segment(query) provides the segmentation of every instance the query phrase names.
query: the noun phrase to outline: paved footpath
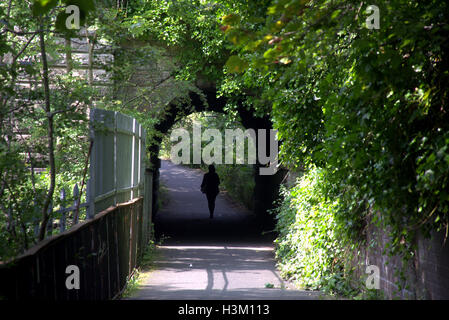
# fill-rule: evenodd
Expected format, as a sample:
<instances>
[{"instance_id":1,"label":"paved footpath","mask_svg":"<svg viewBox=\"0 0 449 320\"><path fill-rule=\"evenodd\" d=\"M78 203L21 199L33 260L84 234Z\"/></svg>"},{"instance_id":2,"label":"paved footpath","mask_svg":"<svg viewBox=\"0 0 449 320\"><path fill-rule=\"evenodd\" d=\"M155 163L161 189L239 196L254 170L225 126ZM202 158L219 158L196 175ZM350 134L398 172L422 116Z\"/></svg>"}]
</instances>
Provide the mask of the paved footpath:
<instances>
[{"instance_id":1,"label":"paved footpath","mask_svg":"<svg viewBox=\"0 0 449 320\"><path fill-rule=\"evenodd\" d=\"M198 299L227 300L231 299L248 300L280 299L284 300L299 299L320 299L320 294L315 292L295 290L282 280L275 267L272 235L261 235L254 221L254 215L233 202L225 195L221 193L217 198L214 219L209 219L206 197L199 191L202 178L202 171L175 165L168 161L162 161L161 180L169 192L169 202L158 214L155 220L156 227L164 240L157 250L153 269L143 274L143 280L139 288L129 299ZM272 284L275 288L266 288L266 284Z\"/></svg>"}]
</instances>

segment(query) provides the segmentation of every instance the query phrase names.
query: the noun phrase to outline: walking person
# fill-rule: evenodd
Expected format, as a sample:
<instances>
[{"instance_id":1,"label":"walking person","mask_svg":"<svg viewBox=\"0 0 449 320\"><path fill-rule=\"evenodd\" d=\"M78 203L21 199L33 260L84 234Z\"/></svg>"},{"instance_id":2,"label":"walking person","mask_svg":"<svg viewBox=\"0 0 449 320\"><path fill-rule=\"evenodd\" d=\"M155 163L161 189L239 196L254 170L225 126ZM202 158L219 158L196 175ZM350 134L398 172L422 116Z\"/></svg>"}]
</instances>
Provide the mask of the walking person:
<instances>
[{"instance_id":1,"label":"walking person","mask_svg":"<svg viewBox=\"0 0 449 320\"><path fill-rule=\"evenodd\" d=\"M214 165L209 165L208 169L210 169L208 173L204 174L203 180L201 186L201 191L206 194L210 216L212 220L215 207L215 201L217 196L219 192L219 188L220 180L218 175L215 171Z\"/></svg>"}]
</instances>

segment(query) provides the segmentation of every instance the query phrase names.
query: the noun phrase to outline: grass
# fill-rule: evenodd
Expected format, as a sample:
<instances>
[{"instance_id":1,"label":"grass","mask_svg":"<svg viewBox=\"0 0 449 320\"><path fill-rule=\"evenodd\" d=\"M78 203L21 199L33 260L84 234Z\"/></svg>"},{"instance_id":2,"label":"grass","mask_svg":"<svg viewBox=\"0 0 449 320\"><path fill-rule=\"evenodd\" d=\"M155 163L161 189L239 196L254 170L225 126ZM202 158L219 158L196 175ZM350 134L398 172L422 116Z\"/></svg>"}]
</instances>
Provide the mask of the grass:
<instances>
[{"instance_id":1,"label":"grass","mask_svg":"<svg viewBox=\"0 0 449 320\"><path fill-rule=\"evenodd\" d=\"M144 254L140 263L140 266L134 270L132 274L128 280L124 290L121 296L122 299L131 297L139 288L140 284L145 280L147 273L153 269L154 265L154 261L156 257L156 250L157 246L152 239L149 243L145 253Z\"/></svg>"}]
</instances>

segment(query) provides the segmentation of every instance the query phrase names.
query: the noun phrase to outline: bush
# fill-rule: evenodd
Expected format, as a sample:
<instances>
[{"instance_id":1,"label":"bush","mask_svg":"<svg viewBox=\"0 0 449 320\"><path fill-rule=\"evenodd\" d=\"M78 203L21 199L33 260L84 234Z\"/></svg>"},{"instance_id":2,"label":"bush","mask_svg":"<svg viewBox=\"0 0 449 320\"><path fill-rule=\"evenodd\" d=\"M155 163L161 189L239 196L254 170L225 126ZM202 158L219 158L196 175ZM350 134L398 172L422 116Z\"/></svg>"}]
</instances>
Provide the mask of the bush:
<instances>
[{"instance_id":1,"label":"bush","mask_svg":"<svg viewBox=\"0 0 449 320\"><path fill-rule=\"evenodd\" d=\"M244 165L218 165L216 169L221 181L221 186L227 191L231 198L241 203L251 211L254 207L254 189L255 185L253 169L252 166Z\"/></svg>"},{"instance_id":2,"label":"bush","mask_svg":"<svg viewBox=\"0 0 449 320\"><path fill-rule=\"evenodd\" d=\"M342 231L336 219L338 199L326 199L323 188L326 183L324 170L313 168L298 179L296 185L289 189L282 187L281 192L283 198L277 208L273 210L277 218L277 228L278 236L275 241L276 247L276 256L282 276L293 280L301 287L307 289L320 289L329 293L336 293L348 295L351 291L348 279L345 275L345 261L347 261L347 248Z\"/></svg>"}]
</instances>

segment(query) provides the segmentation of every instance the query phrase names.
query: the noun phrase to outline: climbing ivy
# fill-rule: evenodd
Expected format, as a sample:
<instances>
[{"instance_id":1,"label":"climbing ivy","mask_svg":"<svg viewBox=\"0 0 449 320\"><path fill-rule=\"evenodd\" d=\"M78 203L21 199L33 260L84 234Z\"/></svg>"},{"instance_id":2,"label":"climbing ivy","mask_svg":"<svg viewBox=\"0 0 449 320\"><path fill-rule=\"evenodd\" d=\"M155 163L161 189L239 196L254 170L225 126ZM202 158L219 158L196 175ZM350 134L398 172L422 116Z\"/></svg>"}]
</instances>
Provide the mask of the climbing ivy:
<instances>
[{"instance_id":1,"label":"climbing ivy","mask_svg":"<svg viewBox=\"0 0 449 320\"><path fill-rule=\"evenodd\" d=\"M330 199L325 197L326 176L324 170L316 168L312 168L300 178L294 186L289 189L285 187L281 188L282 199L277 208L273 210L278 222L276 228L279 237L275 240L276 248L276 256L282 277L295 281L302 288L315 290L319 289L331 294L352 295L356 292L356 287L350 282L352 269L349 263L353 254L357 252L357 245L346 236L343 230L346 226L338 218L338 199Z\"/></svg>"}]
</instances>

